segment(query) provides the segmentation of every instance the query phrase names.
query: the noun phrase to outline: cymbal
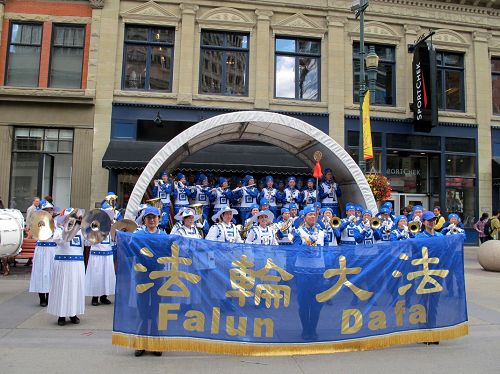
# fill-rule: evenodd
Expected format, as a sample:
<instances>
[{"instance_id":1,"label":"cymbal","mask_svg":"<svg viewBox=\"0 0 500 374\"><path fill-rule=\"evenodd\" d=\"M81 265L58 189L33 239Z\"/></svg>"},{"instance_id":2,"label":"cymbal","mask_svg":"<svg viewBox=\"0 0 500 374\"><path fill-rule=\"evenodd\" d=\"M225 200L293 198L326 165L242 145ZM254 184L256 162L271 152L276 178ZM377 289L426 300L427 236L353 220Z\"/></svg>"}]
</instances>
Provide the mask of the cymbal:
<instances>
[{"instance_id":1,"label":"cymbal","mask_svg":"<svg viewBox=\"0 0 500 374\"><path fill-rule=\"evenodd\" d=\"M83 218L81 228L82 234L86 240L93 244L97 244L103 241L107 237L110 232L111 226L111 219L107 213L100 209L93 209L86 214Z\"/></svg>"},{"instance_id":2,"label":"cymbal","mask_svg":"<svg viewBox=\"0 0 500 374\"><path fill-rule=\"evenodd\" d=\"M132 220L128 219L124 219L120 221L118 221L112 225L110 233L112 240L115 241L116 237L116 232L118 231L125 232L129 232L129 233L133 232L137 229L138 225Z\"/></svg>"},{"instance_id":3,"label":"cymbal","mask_svg":"<svg viewBox=\"0 0 500 374\"><path fill-rule=\"evenodd\" d=\"M54 221L51 214L44 210L34 211L31 216L29 225L31 233L34 238L38 240L45 240L49 239L53 235L55 228Z\"/></svg>"}]
</instances>

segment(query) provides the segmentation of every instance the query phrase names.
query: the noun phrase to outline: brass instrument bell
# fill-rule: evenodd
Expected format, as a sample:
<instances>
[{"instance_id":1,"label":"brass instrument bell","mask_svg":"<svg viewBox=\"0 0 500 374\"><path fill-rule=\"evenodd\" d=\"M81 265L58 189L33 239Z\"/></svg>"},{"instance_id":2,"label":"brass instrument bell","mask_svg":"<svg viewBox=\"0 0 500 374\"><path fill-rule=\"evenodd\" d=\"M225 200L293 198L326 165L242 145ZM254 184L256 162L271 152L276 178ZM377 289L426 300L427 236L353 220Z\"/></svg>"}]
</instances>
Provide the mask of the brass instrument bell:
<instances>
[{"instance_id":1,"label":"brass instrument bell","mask_svg":"<svg viewBox=\"0 0 500 374\"><path fill-rule=\"evenodd\" d=\"M410 231L412 234L416 234L420 232L421 228L421 223L418 221L410 221L408 225L409 232Z\"/></svg>"},{"instance_id":2,"label":"brass instrument bell","mask_svg":"<svg viewBox=\"0 0 500 374\"><path fill-rule=\"evenodd\" d=\"M117 231L133 233L138 227L138 225L132 220L128 219L124 219L116 222L111 226L110 235L113 241L116 241L116 233Z\"/></svg>"},{"instance_id":3,"label":"brass instrument bell","mask_svg":"<svg viewBox=\"0 0 500 374\"><path fill-rule=\"evenodd\" d=\"M82 234L87 241L93 244L97 244L101 242L109 235L111 228L111 219L107 213L100 209L95 209L88 212L83 218L81 229L82 230Z\"/></svg>"},{"instance_id":4,"label":"brass instrument bell","mask_svg":"<svg viewBox=\"0 0 500 374\"><path fill-rule=\"evenodd\" d=\"M163 205L160 198L154 198L146 201L146 203L157 208L161 210Z\"/></svg>"},{"instance_id":5,"label":"brass instrument bell","mask_svg":"<svg viewBox=\"0 0 500 374\"><path fill-rule=\"evenodd\" d=\"M330 226L334 229L339 228L341 224L341 219L338 217L331 217L329 221Z\"/></svg>"},{"instance_id":6,"label":"brass instrument bell","mask_svg":"<svg viewBox=\"0 0 500 374\"><path fill-rule=\"evenodd\" d=\"M55 225L54 220L51 214L44 210L34 211L30 217L30 224L29 222L30 231L34 239L41 240L46 240L50 238L53 234L55 229Z\"/></svg>"},{"instance_id":7,"label":"brass instrument bell","mask_svg":"<svg viewBox=\"0 0 500 374\"><path fill-rule=\"evenodd\" d=\"M379 218L375 217L373 217L372 219L371 217L370 224L371 228L375 230L379 229L381 226L381 222Z\"/></svg>"},{"instance_id":8,"label":"brass instrument bell","mask_svg":"<svg viewBox=\"0 0 500 374\"><path fill-rule=\"evenodd\" d=\"M64 218L63 224L63 228L62 239L65 241L71 241L80 229L82 221L82 218L84 214L84 210L82 209L75 208L71 213Z\"/></svg>"}]
</instances>

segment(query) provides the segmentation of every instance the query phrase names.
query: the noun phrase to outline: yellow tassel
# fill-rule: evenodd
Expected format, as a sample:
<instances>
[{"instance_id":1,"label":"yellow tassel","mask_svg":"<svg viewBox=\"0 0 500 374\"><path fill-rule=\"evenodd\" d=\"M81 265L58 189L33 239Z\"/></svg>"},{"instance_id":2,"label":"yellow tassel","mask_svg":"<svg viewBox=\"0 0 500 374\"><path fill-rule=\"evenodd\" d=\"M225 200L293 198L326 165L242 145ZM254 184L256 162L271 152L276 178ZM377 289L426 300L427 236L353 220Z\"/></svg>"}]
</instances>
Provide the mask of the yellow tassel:
<instances>
[{"instance_id":1,"label":"yellow tassel","mask_svg":"<svg viewBox=\"0 0 500 374\"><path fill-rule=\"evenodd\" d=\"M249 343L218 341L196 338L149 337L113 332L112 337L112 344L135 349L143 349L151 351L187 351L217 354L253 356L276 356L299 355L327 354L339 352L359 351L383 348L395 345L448 340L458 338L468 334L468 326L465 322L458 325L441 329L419 330L400 332L379 336L335 342L307 343L292 343L288 344L272 343Z\"/></svg>"}]
</instances>

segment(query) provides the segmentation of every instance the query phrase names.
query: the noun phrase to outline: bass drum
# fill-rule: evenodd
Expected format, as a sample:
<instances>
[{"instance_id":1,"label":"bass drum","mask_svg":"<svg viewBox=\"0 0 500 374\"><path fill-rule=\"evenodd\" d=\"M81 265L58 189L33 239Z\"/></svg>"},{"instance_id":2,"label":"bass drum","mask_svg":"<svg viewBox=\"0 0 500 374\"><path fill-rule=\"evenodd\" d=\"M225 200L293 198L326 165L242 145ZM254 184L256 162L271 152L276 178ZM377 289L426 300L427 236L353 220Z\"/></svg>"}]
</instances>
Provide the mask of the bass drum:
<instances>
[{"instance_id":1,"label":"bass drum","mask_svg":"<svg viewBox=\"0 0 500 374\"><path fill-rule=\"evenodd\" d=\"M25 220L23 215L21 211L16 209L0 209L0 214L5 213L7 213L15 217L18 221L23 229L24 229L25 224Z\"/></svg>"},{"instance_id":2,"label":"bass drum","mask_svg":"<svg viewBox=\"0 0 500 374\"><path fill-rule=\"evenodd\" d=\"M0 210L0 257L11 256L17 255L21 250L23 239L23 233L24 219L23 217L20 221L18 213L13 213L13 210Z\"/></svg>"}]
</instances>

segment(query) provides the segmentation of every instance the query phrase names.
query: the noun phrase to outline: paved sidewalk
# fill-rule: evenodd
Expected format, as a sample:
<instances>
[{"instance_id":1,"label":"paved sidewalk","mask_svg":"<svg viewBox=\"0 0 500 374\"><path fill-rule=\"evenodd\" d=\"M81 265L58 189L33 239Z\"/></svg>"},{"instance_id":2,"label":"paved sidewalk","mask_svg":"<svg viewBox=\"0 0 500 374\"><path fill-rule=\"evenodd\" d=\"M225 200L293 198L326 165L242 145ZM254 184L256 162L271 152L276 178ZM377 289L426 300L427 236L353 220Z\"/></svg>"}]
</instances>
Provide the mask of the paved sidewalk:
<instances>
[{"instance_id":1,"label":"paved sidewalk","mask_svg":"<svg viewBox=\"0 0 500 374\"><path fill-rule=\"evenodd\" d=\"M19 265L12 270L12 276L0 278L0 374L19 373L135 373L204 373L257 373L315 374L344 372L357 373L454 373L500 373L500 273L484 272L476 260L476 247L467 247L465 253L466 284L470 329L470 335L461 339L443 342L438 346L427 346L420 344L402 346L381 350L313 356L275 357L268 358L219 356L194 353L165 353L161 358L148 355L138 358L133 357L133 351L111 345L111 334L113 305L92 307L88 299L85 314L80 325L57 326L57 318L48 315L45 308L38 307L38 296L27 292L29 280L29 268Z\"/></svg>"}]
</instances>

